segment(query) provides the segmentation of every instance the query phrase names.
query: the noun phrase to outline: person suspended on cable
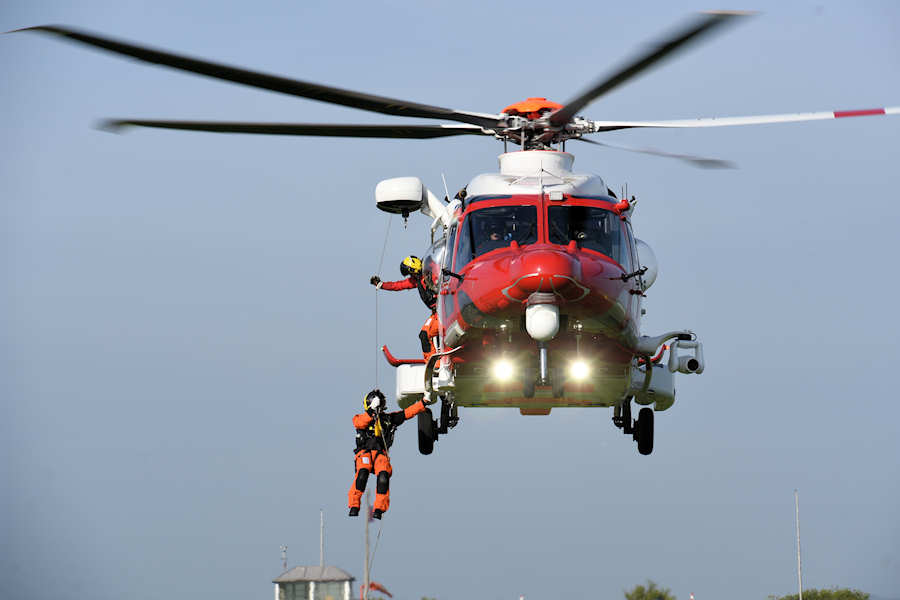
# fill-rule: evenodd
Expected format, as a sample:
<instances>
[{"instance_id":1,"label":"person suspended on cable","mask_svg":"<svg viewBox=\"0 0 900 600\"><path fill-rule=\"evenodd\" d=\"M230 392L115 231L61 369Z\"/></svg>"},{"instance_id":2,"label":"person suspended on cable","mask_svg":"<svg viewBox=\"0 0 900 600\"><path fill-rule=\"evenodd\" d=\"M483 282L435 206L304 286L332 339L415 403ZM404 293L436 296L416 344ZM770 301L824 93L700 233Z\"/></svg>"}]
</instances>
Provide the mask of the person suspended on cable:
<instances>
[{"instance_id":1,"label":"person suspended on cable","mask_svg":"<svg viewBox=\"0 0 900 600\"><path fill-rule=\"evenodd\" d=\"M370 283L378 289L393 291L412 289L417 289L421 299L431 312L431 314L421 329L418 336L426 361L436 350L435 339L439 334L439 325L436 313L437 294L435 288L434 279L430 273L423 273L423 262L417 257L412 255L404 258L400 265L400 270L405 279L394 281L382 281L379 276L373 275L370 279Z\"/></svg>"},{"instance_id":2,"label":"person suspended on cable","mask_svg":"<svg viewBox=\"0 0 900 600\"><path fill-rule=\"evenodd\" d=\"M425 411L427 407L423 399L402 410L386 413L386 398L380 390L374 389L364 396L364 412L353 416L353 425L356 430L355 475L348 494L349 516L358 516L361 502L370 474L374 474L376 478L376 494L372 518L381 519L384 512L388 510L390 502L389 488L392 469L388 453L393 441L396 428L407 420Z\"/></svg>"}]
</instances>

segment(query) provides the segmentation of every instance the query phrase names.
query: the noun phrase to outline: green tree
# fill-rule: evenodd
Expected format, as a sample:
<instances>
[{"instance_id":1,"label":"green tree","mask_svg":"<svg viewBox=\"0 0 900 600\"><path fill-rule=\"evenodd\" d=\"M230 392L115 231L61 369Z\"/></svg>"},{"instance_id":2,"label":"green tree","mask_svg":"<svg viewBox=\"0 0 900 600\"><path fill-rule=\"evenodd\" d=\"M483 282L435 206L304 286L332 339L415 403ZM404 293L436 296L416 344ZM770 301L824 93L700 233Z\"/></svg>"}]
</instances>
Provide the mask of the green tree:
<instances>
[{"instance_id":1,"label":"green tree","mask_svg":"<svg viewBox=\"0 0 900 600\"><path fill-rule=\"evenodd\" d=\"M624 594L626 600L676 600L675 595L667 588L659 588L655 582L648 580L646 585L638 585L629 591L625 590Z\"/></svg>"},{"instance_id":2,"label":"green tree","mask_svg":"<svg viewBox=\"0 0 900 600\"><path fill-rule=\"evenodd\" d=\"M812 589L803 591L803 600L869 600L870 594L861 591L847 588L833 588L829 589ZM791 594L793 595L780 596L777 600L799 600L799 594Z\"/></svg>"}]
</instances>

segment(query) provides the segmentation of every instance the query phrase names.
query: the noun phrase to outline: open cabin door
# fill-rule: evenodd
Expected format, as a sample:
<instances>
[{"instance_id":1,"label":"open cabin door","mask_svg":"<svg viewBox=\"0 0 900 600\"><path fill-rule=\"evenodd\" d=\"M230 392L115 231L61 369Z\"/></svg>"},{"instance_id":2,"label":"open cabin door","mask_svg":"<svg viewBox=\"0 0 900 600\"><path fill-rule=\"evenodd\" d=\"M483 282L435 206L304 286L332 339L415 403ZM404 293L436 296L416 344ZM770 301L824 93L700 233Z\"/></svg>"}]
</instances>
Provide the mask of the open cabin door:
<instances>
[{"instance_id":1,"label":"open cabin door","mask_svg":"<svg viewBox=\"0 0 900 600\"><path fill-rule=\"evenodd\" d=\"M458 226L455 222L448 231L444 239L444 250L442 254L439 289L437 301L437 314L439 321L439 336L438 351L443 353L447 350L444 343L448 316L453 312L454 298L458 281L454 278L445 274L452 271Z\"/></svg>"},{"instance_id":2,"label":"open cabin door","mask_svg":"<svg viewBox=\"0 0 900 600\"><path fill-rule=\"evenodd\" d=\"M435 309L439 324L439 335L435 346L439 353L444 351L443 341L445 324L442 319L445 312L444 304L448 302L452 304L452 300L448 296L451 291L450 282L453 278L444 275L444 270L451 268L453 244L455 240L456 226L454 225L449 231L434 241L426 254L423 264L423 276L427 278L425 283L436 293L436 305Z\"/></svg>"}]
</instances>

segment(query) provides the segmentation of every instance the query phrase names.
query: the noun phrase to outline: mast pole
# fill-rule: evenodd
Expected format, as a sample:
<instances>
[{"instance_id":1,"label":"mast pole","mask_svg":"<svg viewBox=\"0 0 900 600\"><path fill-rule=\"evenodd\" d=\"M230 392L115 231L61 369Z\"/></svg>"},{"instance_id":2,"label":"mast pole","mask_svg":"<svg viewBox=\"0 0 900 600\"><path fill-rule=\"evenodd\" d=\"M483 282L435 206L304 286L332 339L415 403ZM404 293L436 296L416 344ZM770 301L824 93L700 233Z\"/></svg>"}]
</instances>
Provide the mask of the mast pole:
<instances>
[{"instance_id":1,"label":"mast pole","mask_svg":"<svg viewBox=\"0 0 900 600\"><path fill-rule=\"evenodd\" d=\"M798 584L799 600L802 600L802 573L801 552L800 537L799 514L799 496L798 491L796 488L794 492L795 498L796 535L797 539L797 564Z\"/></svg>"},{"instance_id":2,"label":"mast pole","mask_svg":"<svg viewBox=\"0 0 900 600\"><path fill-rule=\"evenodd\" d=\"M363 587L362 600L368 600L369 583L369 521L370 499L370 491L367 490L365 500L365 511L364 515L365 519L365 551Z\"/></svg>"},{"instance_id":3,"label":"mast pole","mask_svg":"<svg viewBox=\"0 0 900 600\"><path fill-rule=\"evenodd\" d=\"M324 567L324 551L325 547L324 536L325 527L324 522L324 510L320 508L320 567Z\"/></svg>"}]
</instances>

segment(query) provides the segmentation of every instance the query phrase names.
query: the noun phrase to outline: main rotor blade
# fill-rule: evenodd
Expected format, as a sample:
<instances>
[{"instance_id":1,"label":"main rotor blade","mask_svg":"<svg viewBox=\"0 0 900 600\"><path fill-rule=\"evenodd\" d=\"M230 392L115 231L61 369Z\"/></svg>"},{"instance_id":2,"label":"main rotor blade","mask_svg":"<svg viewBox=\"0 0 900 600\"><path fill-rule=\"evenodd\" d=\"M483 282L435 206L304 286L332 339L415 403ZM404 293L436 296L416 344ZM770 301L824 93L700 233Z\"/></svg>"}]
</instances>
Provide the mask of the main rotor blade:
<instances>
[{"instance_id":1,"label":"main rotor blade","mask_svg":"<svg viewBox=\"0 0 900 600\"><path fill-rule=\"evenodd\" d=\"M609 131L632 128L694 128L770 124L822 120L828 120L851 117L890 115L900 114L900 107L879 107L881 108L800 113L731 117L717 117L675 120L647 121L592 121L595 132Z\"/></svg>"},{"instance_id":2,"label":"main rotor blade","mask_svg":"<svg viewBox=\"0 0 900 600\"><path fill-rule=\"evenodd\" d=\"M254 87L374 112L399 116L450 120L488 127L495 126L500 119L499 115L461 111L347 90L329 86L267 74L170 53L96 35L57 25L46 25L20 29L14 31L35 31L53 34L150 63L162 65Z\"/></svg>"},{"instance_id":3,"label":"main rotor blade","mask_svg":"<svg viewBox=\"0 0 900 600\"><path fill-rule=\"evenodd\" d=\"M584 107L604 94L623 84L662 60L673 55L677 51L683 49L688 43L696 40L737 17L747 16L753 13L726 11L705 13L688 26L663 39L649 51L633 60L611 75L596 82L593 86L571 100L550 116L550 122L553 126L560 127L566 124Z\"/></svg>"},{"instance_id":4,"label":"main rotor blade","mask_svg":"<svg viewBox=\"0 0 900 600\"><path fill-rule=\"evenodd\" d=\"M475 125L398 125L267 123L201 121L141 120L131 119L127 120L106 120L99 123L100 128L112 131L117 131L131 126L225 133L243 133L281 135L374 138L427 139L469 134L476 135L494 135Z\"/></svg>"},{"instance_id":5,"label":"main rotor blade","mask_svg":"<svg viewBox=\"0 0 900 600\"><path fill-rule=\"evenodd\" d=\"M607 143L585 138L574 138L580 141L609 148L681 160L687 162L693 166L708 169L732 169L737 168L736 164L732 162L724 160L693 155L672 153L653 148L645 147L636 147Z\"/></svg>"}]
</instances>

